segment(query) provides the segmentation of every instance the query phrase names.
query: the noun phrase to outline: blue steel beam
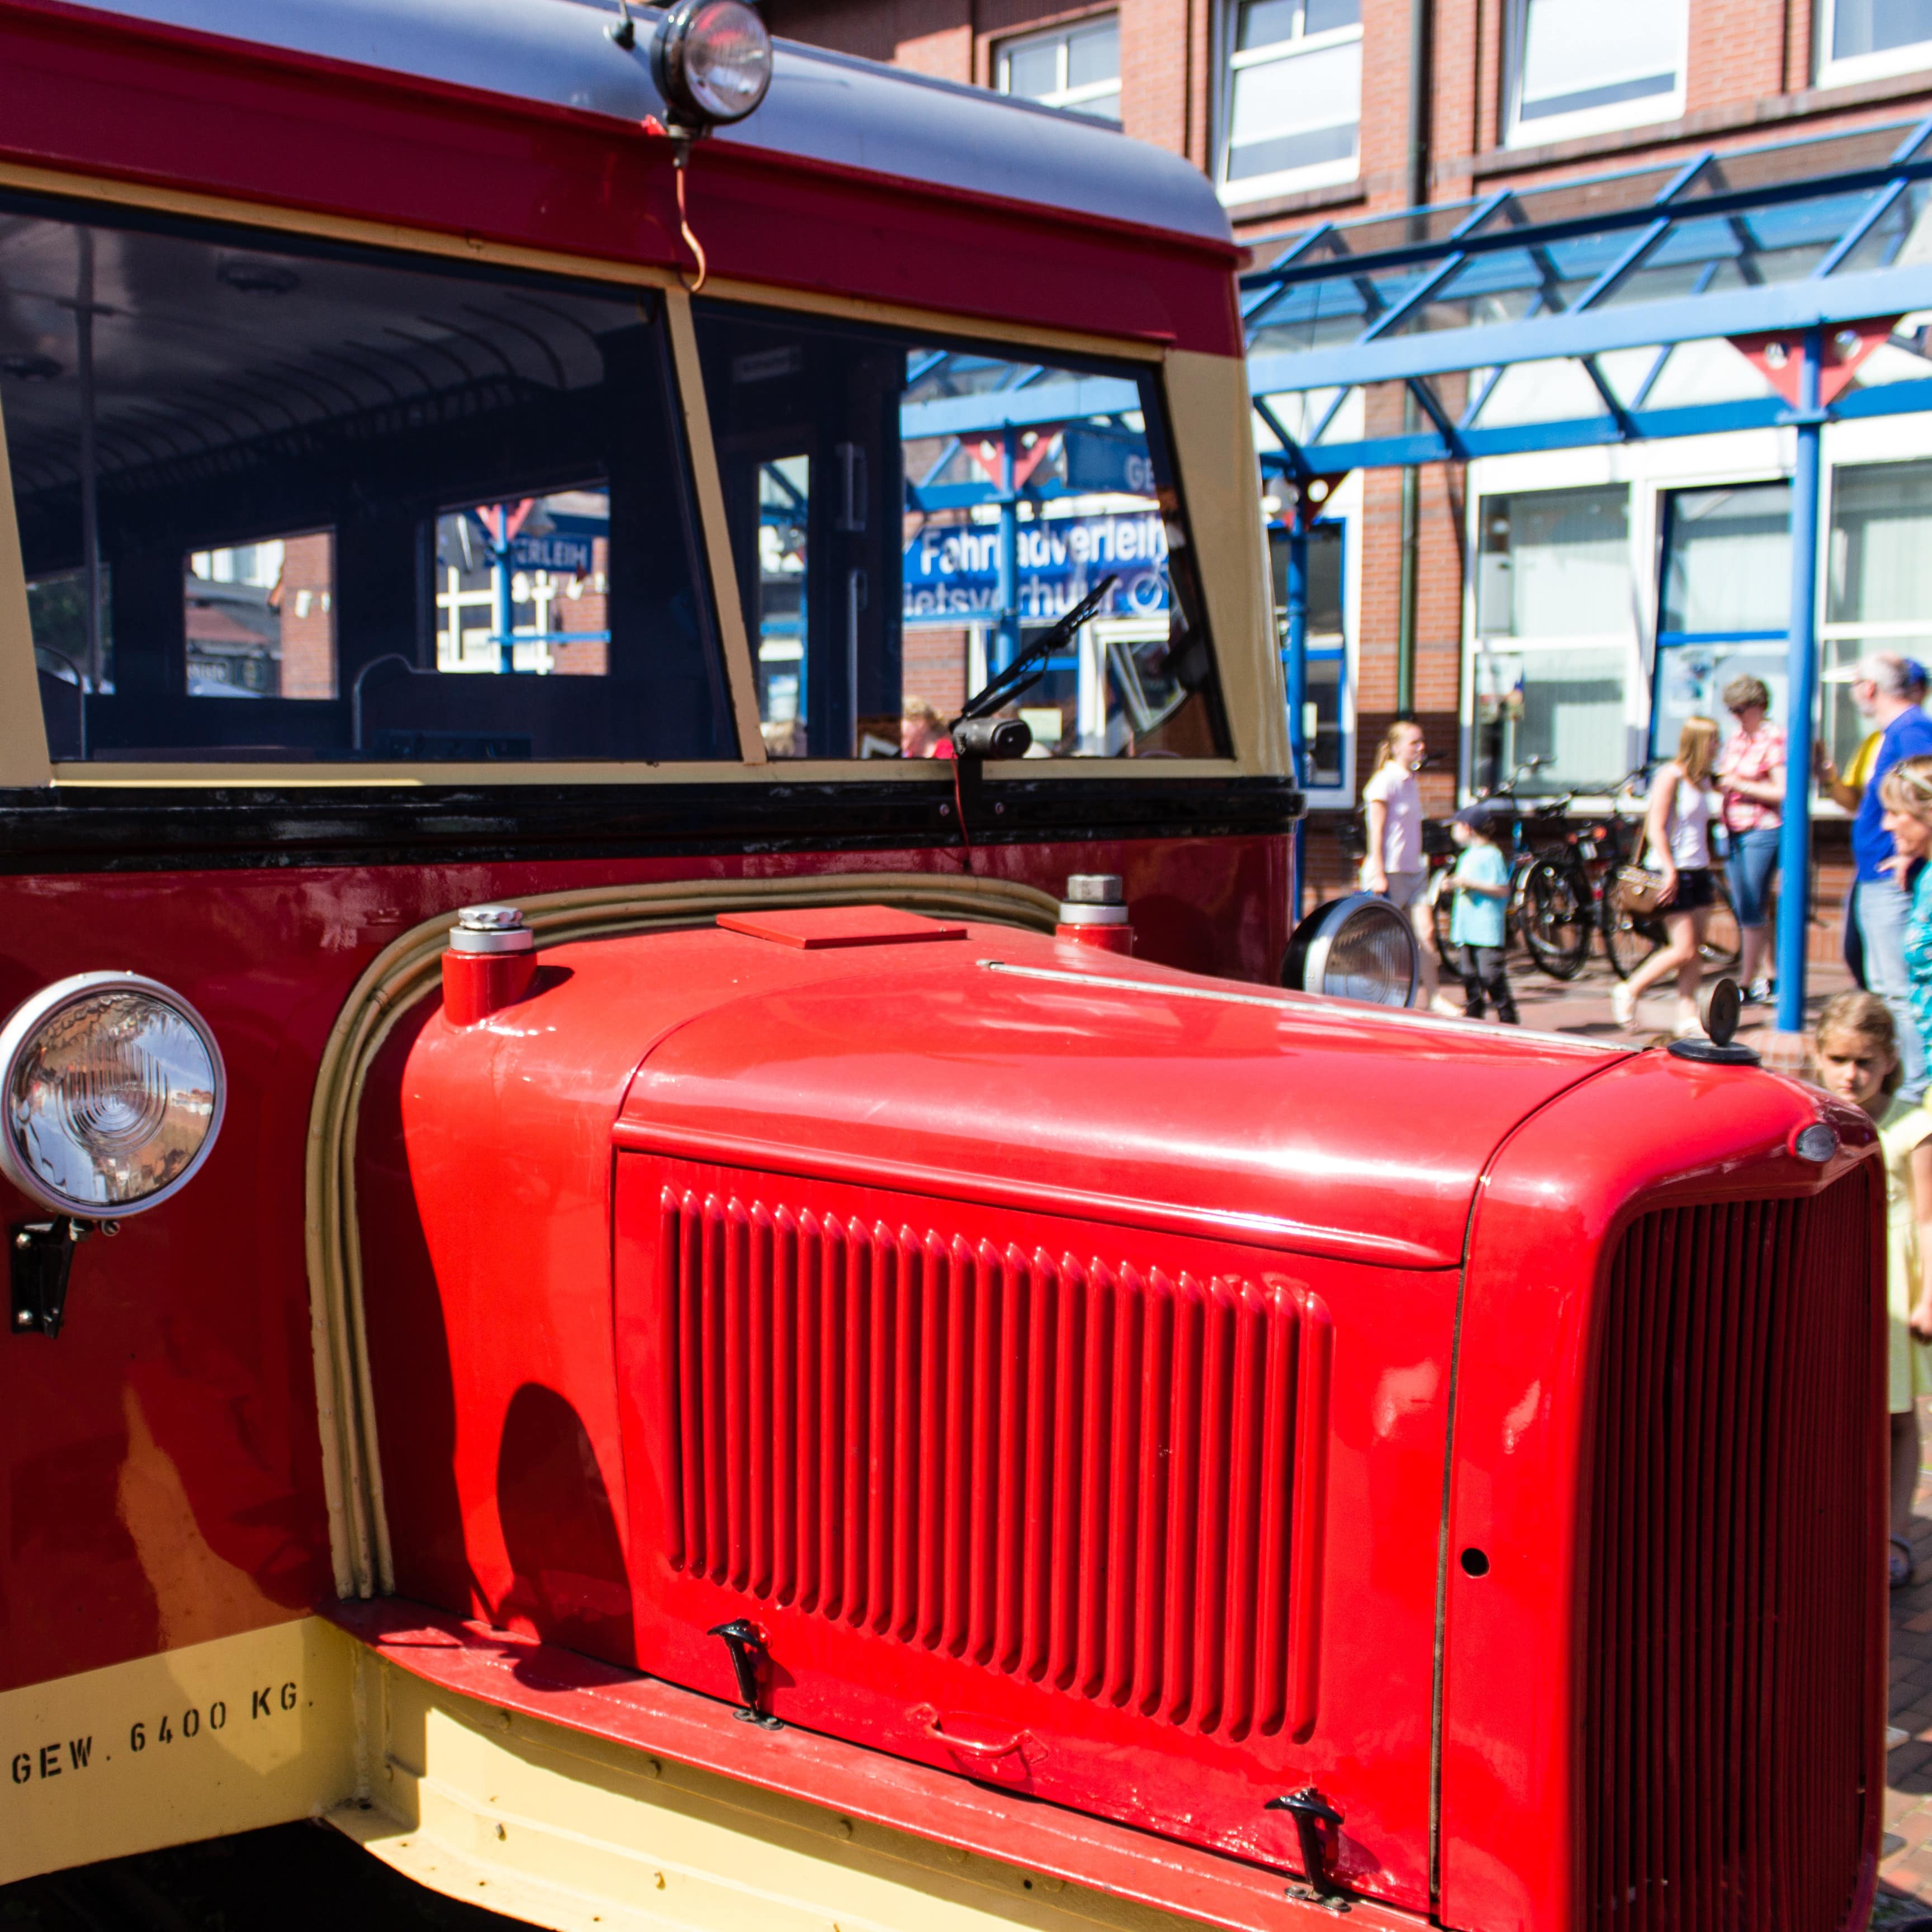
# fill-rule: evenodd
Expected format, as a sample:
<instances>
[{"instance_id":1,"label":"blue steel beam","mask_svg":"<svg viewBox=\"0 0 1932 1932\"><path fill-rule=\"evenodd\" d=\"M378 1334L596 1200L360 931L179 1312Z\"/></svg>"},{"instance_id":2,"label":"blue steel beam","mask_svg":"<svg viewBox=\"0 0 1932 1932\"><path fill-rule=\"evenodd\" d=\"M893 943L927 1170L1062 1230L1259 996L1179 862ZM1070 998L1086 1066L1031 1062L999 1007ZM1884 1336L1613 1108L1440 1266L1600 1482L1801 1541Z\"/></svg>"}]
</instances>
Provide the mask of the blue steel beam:
<instances>
[{"instance_id":1,"label":"blue steel beam","mask_svg":"<svg viewBox=\"0 0 1932 1932\"><path fill-rule=\"evenodd\" d=\"M1094 376L1040 382L1023 389L981 392L902 405L900 411L902 435L905 439L961 436L1008 428L1024 428L1142 410L1143 404L1138 383L1123 378Z\"/></svg>"},{"instance_id":2,"label":"blue steel beam","mask_svg":"<svg viewBox=\"0 0 1932 1932\"><path fill-rule=\"evenodd\" d=\"M1814 328L1805 334L1800 371L1796 452L1790 509L1791 584L1788 632L1786 718L1790 739L1780 850L1780 888L1778 920L1778 1027L1781 1032L1798 1034L1804 1028L1810 882L1810 815L1818 674L1816 626L1820 462L1822 332Z\"/></svg>"},{"instance_id":3,"label":"blue steel beam","mask_svg":"<svg viewBox=\"0 0 1932 1932\"><path fill-rule=\"evenodd\" d=\"M1250 388L1259 394L1408 379L1508 363L1603 353L1613 350L1748 334L1800 331L1932 307L1932 264L1913 264L1815 280L1809 279L1478 326L1362 340L1328 348L1267 352L1250 358Z\"/></svg>"},{"instance_id":4,"label":"blue steel beam","mask_svg":"<svg viewBox=\"0 0 1932 1932\"><path fill-rule=\"evenodd\" d=\"M1672 210L1680 218L1708 219L1754 214L1789 202L1880 189L1893 178L1932 178L1932 153L1901 162L1894 156L1924 143L1907 141L1888 160L1876 165L1700 195L1692 202L1682 199L1689 184L1673 182L1664 192L1675 192ZM1352 224L1334 227L1327 238L1336 251L1330 259L1252 272L1240 278L1244 289L1318 282L1342 273L1367 274L1434 262L1453 244L1444 237L1348 254ZM1610 207L1554 220L1475 233L1464 223L1454 248L1469 255L1522 247L1532 240L1546 244L1647 227L1656 220L1661 205L1659 198L1647 196L1623 207ZM1754 148L1721 157L1702 156L1694 166L1700 168L1714 158L1739 160L1768 152ZM1574 184L1575 187L1606 186L1622 177L1612 175ZM1361 227L1387 229L1391 218L1366 218ZM1654 174L1654 167L1628 171L1630 174ZM1779 146L1793 148L1810 143L1786 143Z\"/></svg>"},{"instance_id":5,"label":"blue steel beam","mask_svg":"<svg viewBox=\"0 0 1932 1932\"><path fill-rule=\"evenodd\" d=\"M1633 440L1654 440L1778 426L1792 419L1780 398L1769 396L1713 404L1629 412ZM1495 428L1458 428L1460 455L1465 459L1615 444L1624 440L1614 419L1605 416ZM1456 455L1433 430L1323 445L1317 454L1324 473L1359 468L1394 467L1454 460ZM1853 420L1932 411L1932 376L1870 388L1849 390L1836 400L1829 413L1833 420ZM1264 455L1264 466L1286 470Z\"/></svg>"}]
</instances>

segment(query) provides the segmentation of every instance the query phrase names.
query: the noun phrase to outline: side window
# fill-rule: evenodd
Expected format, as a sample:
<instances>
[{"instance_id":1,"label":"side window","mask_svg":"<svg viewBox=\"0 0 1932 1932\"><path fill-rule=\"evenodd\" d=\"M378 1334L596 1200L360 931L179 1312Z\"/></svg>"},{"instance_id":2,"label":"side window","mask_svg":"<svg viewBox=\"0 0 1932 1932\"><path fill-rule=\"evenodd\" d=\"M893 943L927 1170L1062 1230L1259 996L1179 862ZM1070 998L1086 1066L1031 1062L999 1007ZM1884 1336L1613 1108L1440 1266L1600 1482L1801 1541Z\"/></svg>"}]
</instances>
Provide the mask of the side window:
<instances>
[{"instance_id":1,"label":"side window","mask_svg":"<svg viewBox=\"0 0 1932 1932\"><path fill-rule=\"evenodd\" d=\"M736 756L657 303L648 295L199 231L81 224L58 209L0 211L0 392L50 748L57 760L643 760Z\"/></svg>"},{"instance_id":2,"label":"side window","mask_svg":"<svg viewBox=\"0 0 1932 1932\"><path fill-rule=\"evenodd\" d=\"M696 308L704 369L768 752L774 757L950 756L947 729L968 698L1111 573L1116 580L1103 606L1008 706L1029 724L1036 756L1220 755L1226 739L1187 532L1154 380L1126 365L1061 365L1001 352L700 302Z\"/></svg>"}]
</instances>

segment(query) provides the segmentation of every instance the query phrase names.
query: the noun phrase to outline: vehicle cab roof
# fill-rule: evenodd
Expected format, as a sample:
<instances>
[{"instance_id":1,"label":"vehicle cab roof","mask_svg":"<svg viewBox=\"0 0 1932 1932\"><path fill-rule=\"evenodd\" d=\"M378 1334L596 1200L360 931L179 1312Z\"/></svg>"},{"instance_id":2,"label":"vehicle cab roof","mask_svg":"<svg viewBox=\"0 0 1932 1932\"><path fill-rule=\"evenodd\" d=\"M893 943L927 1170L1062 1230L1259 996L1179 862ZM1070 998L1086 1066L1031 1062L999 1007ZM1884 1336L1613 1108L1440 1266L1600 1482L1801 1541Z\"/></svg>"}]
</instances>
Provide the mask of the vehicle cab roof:
<instances>
[{"instance_id":1,"label":"vehicle cab roof","mask_svg":"<svg viewBox=\"0 0 1932 1932\"><path fill-rule=\"evenodd\" d=\"M1227 218L1205 176L1183 158L1126 136L1106 122L848 56L780 40L770 93L752 117L716 137L737 148L912 181L973 196L1018 201L1232 246ZM253 0L119 0L103 11L161 26L638 124L665 109L650 74L648 14L632 50L618 48L606 32L616 15L598 0L280 0L266 8Z\"/></svg>"}]
</instances>

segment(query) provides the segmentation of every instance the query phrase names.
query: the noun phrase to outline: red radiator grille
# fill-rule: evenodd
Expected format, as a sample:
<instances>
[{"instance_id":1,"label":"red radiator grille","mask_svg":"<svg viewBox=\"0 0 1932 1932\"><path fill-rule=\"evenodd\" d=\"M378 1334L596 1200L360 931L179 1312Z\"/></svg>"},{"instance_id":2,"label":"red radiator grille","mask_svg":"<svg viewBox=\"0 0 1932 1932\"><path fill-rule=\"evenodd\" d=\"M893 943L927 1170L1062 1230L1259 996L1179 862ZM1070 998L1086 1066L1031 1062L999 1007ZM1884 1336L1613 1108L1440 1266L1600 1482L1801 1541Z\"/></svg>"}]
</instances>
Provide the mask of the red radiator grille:
<instances>
[{"instance_id":1,"label":"red radiator grille","mask_svg":"<svg viewBox=\"0 0 1932 1932\"><path fill-rule=\"evenodd\" d=\"M1330 1325L1319 1298L1286 1282L1194 1278L1088 1256L1058 1256L668 1188L663 1191L658 1320L670 1376L658 1445L670 1496L670 1557L685 1574L880 1637L1222 1736L1303 1732L1313 1723Z\"/></svg>"},{"instance_id":2,"label":"red radiator grille","mask_svg":"<svg viewBox=\"0 0 1932 1932\"><path fill-rule=\"evenodd\" d=\"M1612 1263L1600 1360L1582 1670L1586 1924L1623 1932L1833 1932L1850 1906L1869 1825L1867 1655L1874 1590L1874 1276L1868 1179L1859 1173L1815 1199L1671 1210L1647 1215L1629 1229Z\"/></svg>"}]
</instances>

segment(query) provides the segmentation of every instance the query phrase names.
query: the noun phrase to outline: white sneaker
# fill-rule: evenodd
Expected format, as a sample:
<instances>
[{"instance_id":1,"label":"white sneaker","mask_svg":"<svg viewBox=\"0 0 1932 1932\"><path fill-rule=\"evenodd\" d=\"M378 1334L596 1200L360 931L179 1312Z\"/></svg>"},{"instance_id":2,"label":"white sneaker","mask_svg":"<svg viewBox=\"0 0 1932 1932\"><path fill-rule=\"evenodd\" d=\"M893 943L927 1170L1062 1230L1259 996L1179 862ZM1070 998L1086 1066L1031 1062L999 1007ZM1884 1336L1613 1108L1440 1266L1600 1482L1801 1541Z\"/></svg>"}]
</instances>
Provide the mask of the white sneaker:
<instances>
[{"instance_id":1,"label":"white sneaker","mask_svg":"<svg viewBox=\"0 0 1932 1932\"><path fill-rule=\"evenodd\" d=\"M1617 1024L1625 1030L1633 1030L1635 1024L1638 997L1625 982L1618 981L1611 988L1611 1001L1613 1015Z\"/></svg>"},{"instance_id":2,"label":"white sneaker","mask_svg":"<svg viewBox=\"0 0 1932 1932\"><path fill-rule=\"evenodd\" d=\"M1431 1001L1430 1011L1439 1016L1460 1018L1464 1017L1463 1010L1444 995L1438 993Z\"/></svg>"}]
</instances>

